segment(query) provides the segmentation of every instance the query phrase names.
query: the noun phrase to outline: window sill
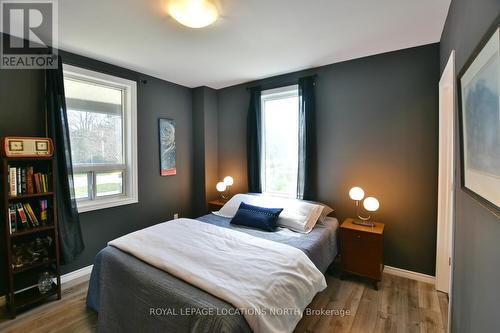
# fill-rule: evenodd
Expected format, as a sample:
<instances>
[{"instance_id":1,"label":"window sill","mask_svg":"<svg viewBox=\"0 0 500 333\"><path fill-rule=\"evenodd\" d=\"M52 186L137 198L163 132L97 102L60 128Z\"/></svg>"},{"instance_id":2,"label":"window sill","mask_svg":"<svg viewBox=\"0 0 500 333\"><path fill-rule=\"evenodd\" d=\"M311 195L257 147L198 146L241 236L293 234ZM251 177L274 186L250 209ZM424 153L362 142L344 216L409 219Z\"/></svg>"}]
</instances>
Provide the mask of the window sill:
<instances>
[{"instance_id":1,"label":"window sill","mask_svg":"<svg viewBox=\"0 0 500 333\"><path fill-rule=\"evenodd\" d=\"M120 197L116 198L105 199L92 201L77 202L78 213L82 213L92 211L110 208L120 206L138 203L138 199L133 197Z\"/></svg>"}]
</instances>

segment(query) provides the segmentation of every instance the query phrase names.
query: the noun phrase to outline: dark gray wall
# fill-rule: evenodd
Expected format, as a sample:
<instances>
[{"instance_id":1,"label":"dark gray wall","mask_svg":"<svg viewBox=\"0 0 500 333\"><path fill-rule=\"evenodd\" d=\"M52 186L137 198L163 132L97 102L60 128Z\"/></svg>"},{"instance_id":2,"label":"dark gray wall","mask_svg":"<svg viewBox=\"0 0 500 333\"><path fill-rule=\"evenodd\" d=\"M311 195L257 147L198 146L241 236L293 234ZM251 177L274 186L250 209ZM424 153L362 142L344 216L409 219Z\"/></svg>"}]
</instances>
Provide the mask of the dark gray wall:
<instances>
[{"instance_id":1,"label":"dark gray wall","mask_svg":"<svg viewBox=\"0 0 500 333\"><path fill-rule=\"evenodd\" d=\"M459 180L457 182L456 191L453 288L452 295L452 332L496 332L500 331L498 316L500 305L500 289L498 285L500 278L500 267L499 263L500 247L500 219L461 189ZM440 48L441 70L445 68L452 49L456 50L456 69L458 73L461 69L500 12L500 0L453 0L450 8L441 40ZM458 135L455 139L456 153L456 180L460 179L460 165L459 160Z\"/></svg>"},{"instance_id":2,"label":"dark gray wall","mask_svg":"<svg viewBox=\"0 0 500 333\"><path fill-rule=\"evenodd\" d=\"M192 184L192 158L193 154L192 129L192 94L191 89L86 58L64 53L63 61L91 69L138 81L138 161L139 183L139 203L80 214L86 249L77 261L63 267L63 274L91 264L96 254L108 241L135 230L172 218L174 213L178 213L182 216L191 216ZM40 70L0 70L0 136L11 135L22 135L31 136L44 134L44 107L43 103L44 79L44 72ZM170 118L176 120L177 166L177 176L160 177L159 154L158 121L160 117ZM139 82L147 79L147 84Z\"/></svg>"},{"instance_id":3,"label":"dark gray wall","mask_svg":"<svg viewBox=\"0 0 500 333\"><path fill-rule=\"evenodd\" d=\"M204 97L205 94L204 87L201 87L193 89L193 112L192 116L193 124L193 185L193 212L197 215L201 215L206 210L205 179L205 140L204 136L205 120L205 114L204 110L205 106Z\"/></svg>"},{"instance_id":4,"label":"dark gray wall","mask_svg":"<svg viewBox=\"0 0 500 333\"><path fill-rule=\"evenodd\" d=\"M310 74L317 74L316 84L318 159L318 199L333 207L339 220L353 215L353 203L348 196L348 190L355 185L363 187L368 194L379 198L381 205L380 211L375 214L376 219L386 223L385 253L385 264L433 275L435 268L438 144L438 104L439 48L437 44L433 44L331 65L315 69L272 78L253 83L226 88L219 91L219 176L232 175L235 180L234 190L240 192L247 190L245 145L246 119L249 97L245 87L259 83L265 88L295 83L298 77Z\"/></svg>"},{"instance_id":5,"label":"dark gray wall","mask_svg":"<svg viewBox=\"0 0 500 333\"><path fill-rule=\"evenodd\" d=\"M217 157L218 147L218 140L217 133L218 129L217 116L218 111L217 96L217 91L208 87L198 87L193 90L193 119L194 163L193 183L194 187L193 194L193 211L195 215L202 215L207 213L207 202L217 197L217 193L215 186L218 181L218 161Z\"/></svg>"},{"instance_id":6,"label":"dark gray wall","mask_svg":"<svg viewBox=\"0 0 500 333\"><path fill-rule=\"evenodd\" d=\"M204 132L205 142L205 182L206 186L205 191L206 197L206 201L212 200L220 196L215 187L220 180L218 176L218 104L217 91L210 88L206 88L205 93L205 128Z\"/></svg>"}]
</instances>

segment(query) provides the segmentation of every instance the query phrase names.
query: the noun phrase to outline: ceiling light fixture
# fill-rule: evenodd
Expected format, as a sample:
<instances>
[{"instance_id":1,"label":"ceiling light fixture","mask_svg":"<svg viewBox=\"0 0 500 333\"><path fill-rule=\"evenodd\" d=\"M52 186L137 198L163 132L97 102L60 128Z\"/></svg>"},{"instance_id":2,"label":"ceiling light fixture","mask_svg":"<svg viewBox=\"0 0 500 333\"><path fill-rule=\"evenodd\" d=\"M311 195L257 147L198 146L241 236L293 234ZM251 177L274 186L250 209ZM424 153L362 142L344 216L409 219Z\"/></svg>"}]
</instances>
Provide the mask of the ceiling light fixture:
<instances>
[{"instance_id":1,"label":"ceiling light fixture","mask_svg":"<svg viewBox=\"0 0 500 333\"><path fill-rule=\"evenodd\" d=\"M191 28L202 28L211 24L217 20L218 16L218 12L216 6L208 0L170 0L167 7L170 15L181 24Z\"/></svg>"}]
</instances>

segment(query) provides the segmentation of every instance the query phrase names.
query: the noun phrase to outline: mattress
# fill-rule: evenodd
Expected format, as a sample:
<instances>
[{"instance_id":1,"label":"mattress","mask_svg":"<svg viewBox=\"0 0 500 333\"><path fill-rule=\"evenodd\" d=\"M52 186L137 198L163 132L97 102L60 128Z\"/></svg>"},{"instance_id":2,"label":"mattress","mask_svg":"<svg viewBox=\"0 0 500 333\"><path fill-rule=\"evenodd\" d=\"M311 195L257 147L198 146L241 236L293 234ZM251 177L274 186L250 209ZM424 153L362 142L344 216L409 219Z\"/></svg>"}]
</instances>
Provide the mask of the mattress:
<instances>
[{"instance_id":1,"label":"mattress","mask_svg":"<svg viewBox=\"0 0 500 333\"><path fill-rule=\"evenodd\" d=\"M100 332L213 332L251 332L243 316L230 304L173 276L109 245L96 256L91 276L87 299L88 307L98 312L98 326ZM213 224L220 227L233 229L259 237L293 246L301 250L307 255L320 271L324 273L337 254L337 241L336 232L338 225L337 219L327 218L324 223L319 222L309 234L302 234L283 229L272 233L244 227L231 225L229 219L210 214L197 219L203 222Z\"/></svg>"}]
</instances>

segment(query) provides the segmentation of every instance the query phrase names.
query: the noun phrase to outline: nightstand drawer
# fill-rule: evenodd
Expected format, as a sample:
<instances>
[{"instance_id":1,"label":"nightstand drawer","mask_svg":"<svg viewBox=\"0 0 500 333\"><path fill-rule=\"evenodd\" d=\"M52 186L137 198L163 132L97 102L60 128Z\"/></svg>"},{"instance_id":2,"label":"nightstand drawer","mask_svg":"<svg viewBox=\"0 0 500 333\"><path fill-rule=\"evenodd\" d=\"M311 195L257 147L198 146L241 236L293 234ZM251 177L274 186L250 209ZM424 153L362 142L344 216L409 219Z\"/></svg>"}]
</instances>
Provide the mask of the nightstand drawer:
<instances>
[{"instance_id":1,"label":"nightstand drawer","mask_svg":"<svg viewBox=\"0 0 500 333\"><path fill-rule=\"evenodd\" d=\"M344 271L349 272L376 279L380 279L381 268L383 257L383 245L382 236L378 234L346 229L341 229L341 244L342 266Z\"/></svg>"}]
</instances>

